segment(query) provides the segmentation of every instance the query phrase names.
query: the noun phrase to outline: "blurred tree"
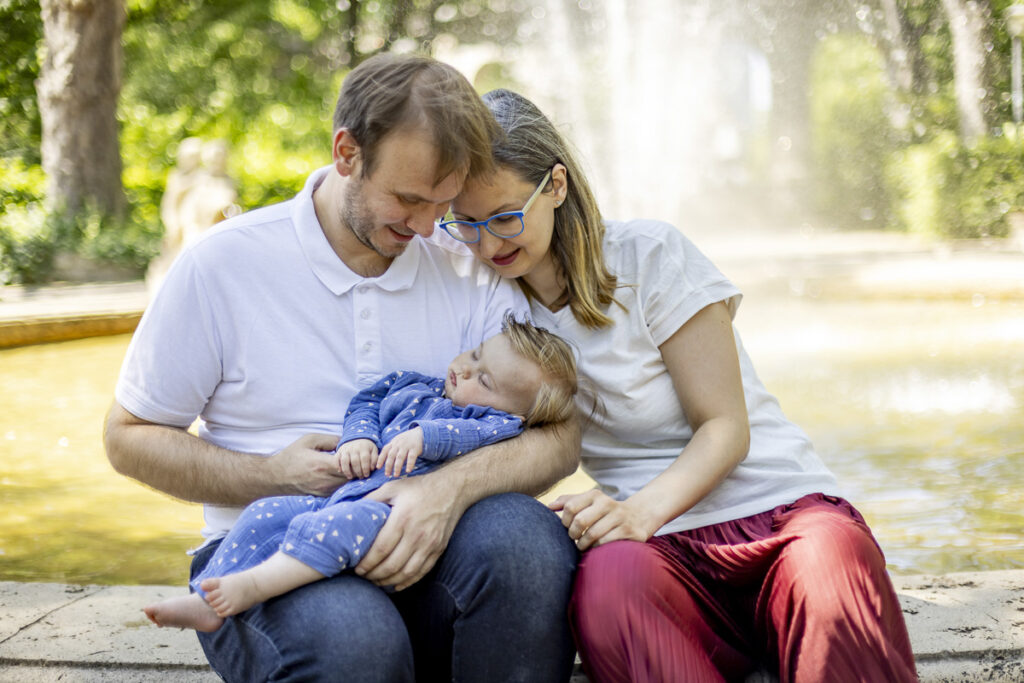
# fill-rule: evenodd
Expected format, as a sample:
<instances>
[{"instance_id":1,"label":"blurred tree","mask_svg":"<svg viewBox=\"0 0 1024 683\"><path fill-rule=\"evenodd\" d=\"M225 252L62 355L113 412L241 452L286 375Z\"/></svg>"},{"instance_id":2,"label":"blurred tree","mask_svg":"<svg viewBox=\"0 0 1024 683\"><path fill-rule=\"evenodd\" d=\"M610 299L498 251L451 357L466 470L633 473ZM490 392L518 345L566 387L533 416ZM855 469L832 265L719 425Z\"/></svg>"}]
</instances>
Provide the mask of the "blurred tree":
<instances>
[{"instance_id":1,"label":"blurred tree","mask_svg":"<svg viewBox=\"0 0 1024 683\"><path fill-rule=\"evenodd\" d=\"M961 136L966 140L975 140L988 132L986 123L984 101L989 95L989 89L985 87L985 69L987 53L985 49L987 24L992 19L989 3L984 0L942 0L942 6L947 18L952 38L952 52L955 81L955 89Z\"/></svg>"},{"instance_id":2,"label":"blurred tree","mask_svg":"<svg viewBox=\"0 0 1024 683\"><path fill-rule=\"evenodd\" d=\"M46 196L49 208L73 214L88 206L108 215L120 215L124 208L124 195L121 180L121 162L116 114L121 82L121 31L126 16L122 0L41 0L44 41L43 57L36 86L41 124L41 158L48 180Z\"/></svg>"},{"instance_id":3,"label":"blurred tree","mask_svg":"<svg viewBox=\"0 0 1024 683\"><path fill-rule=\"evenodd\" d=\"M913 139L927 139L943 130L957 130L965 140L974 140L998 128L1004 106L1000 90L1007 70L1002 65L1007 51L999 49L1006 38L996 19L1012 0L873 0L872 4L864 5L858 15L861 29L884 50L890 79L894 87L901 95L907 111L894 122L908 130Z\"/></svg>"}]
</instances>

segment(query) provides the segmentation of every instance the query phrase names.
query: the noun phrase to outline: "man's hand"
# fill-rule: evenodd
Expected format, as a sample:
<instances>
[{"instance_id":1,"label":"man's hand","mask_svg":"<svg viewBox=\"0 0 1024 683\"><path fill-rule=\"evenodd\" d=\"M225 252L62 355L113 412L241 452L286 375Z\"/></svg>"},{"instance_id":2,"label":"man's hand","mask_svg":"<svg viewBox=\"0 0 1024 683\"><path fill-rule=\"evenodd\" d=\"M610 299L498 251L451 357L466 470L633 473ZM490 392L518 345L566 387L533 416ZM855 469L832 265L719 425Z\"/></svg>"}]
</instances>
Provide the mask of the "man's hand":
<instances>
[{"instance_id":1,"label":"man's hand","mask_svg":"<svg viewBox=\"0 0 1024 683\"><path fill-rule=\"evenodd\" d=\"M270 463L277 471L277 481L294 489L296 493L320 496L329 496L348 479L339 471L337 458L333 452L337 446L338 437L326 434L307 434L270 457Z\"/></svg>"},{"instance_id":2,"label":"man's hand","mask_svg":"<svg viewBox=\"0 0 1024 683\"><path fill-rule=\"evenodd\" d=\"M408 473L412 471L418 457L422 454L424 441L423 432L419 426L399 434L383 448L376 462L376 468L385 467L385 473L388 477L401 475L403 470Z\"/></svg>"},{"instance_id":3,"label":"man's hand","mask_svg":"<svg viewBox=\"0 0 1024 683\"><path fill-rule=\"evenodd\" d=\"M548 504L549 509L559 513L563 524L580 551L616 540L632 540L646 542L657 528L650 529L653 523L651 517L635 507L629 500L620 502L597 490L595 489L579 494L561 496Z\"/></svg>"},{"instance_id":4,"label":"man's hand","mask_svg":"<svg viewBox=\"0 0 1024 683\"><path fill-rule=\"evenodd\" d=\"M432 568L444 550L458 521L465 510L458 501L449 478L435 477L436 473L391 481L366 496L392 505L392 512L368 553L355 569L356 573L380 586L394 586L396 590L402 590L417 582Z\"/></svg>"},{"instance_id":5,"label":"man's hand","mask_svg":"<svg viewBox=\"0 0 1024 683\"><path fill-rule=\"evenodd\" d=\"M338 449L338 467L340 472L350 479L367 477L380 465L376 464L378 453L376 444L371 439L355 439L341 445Z\"/></svg>"}]
</instances>

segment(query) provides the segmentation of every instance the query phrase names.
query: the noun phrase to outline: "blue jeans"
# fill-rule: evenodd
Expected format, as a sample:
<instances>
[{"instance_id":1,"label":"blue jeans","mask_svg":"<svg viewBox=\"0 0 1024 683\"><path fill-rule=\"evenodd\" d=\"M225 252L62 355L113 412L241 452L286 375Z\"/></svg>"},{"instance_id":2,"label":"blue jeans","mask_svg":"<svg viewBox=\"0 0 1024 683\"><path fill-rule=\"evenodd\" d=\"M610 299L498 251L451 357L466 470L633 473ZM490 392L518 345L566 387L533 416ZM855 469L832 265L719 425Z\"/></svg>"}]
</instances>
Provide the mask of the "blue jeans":
<instances>
[{"instance_id":1,"label":"blue jeans","mask_svg":"<svg viewBox=\"0 0 1024 683\"><path fill-rule=\"evenodd\" d=\"M465 512L438 564L417 584L399 593L390 594L349 572L315 582L229 618L217 632L197 634L211 666L227 681L431 681L522 681L527 682L568 681L576 652L568 628L567 611L578 554L556 515L532 498L519 494L502 494L482 500ZM217 547L213 543L193 558L192 576L200 572Z\"/></svg>"}]
</instances>

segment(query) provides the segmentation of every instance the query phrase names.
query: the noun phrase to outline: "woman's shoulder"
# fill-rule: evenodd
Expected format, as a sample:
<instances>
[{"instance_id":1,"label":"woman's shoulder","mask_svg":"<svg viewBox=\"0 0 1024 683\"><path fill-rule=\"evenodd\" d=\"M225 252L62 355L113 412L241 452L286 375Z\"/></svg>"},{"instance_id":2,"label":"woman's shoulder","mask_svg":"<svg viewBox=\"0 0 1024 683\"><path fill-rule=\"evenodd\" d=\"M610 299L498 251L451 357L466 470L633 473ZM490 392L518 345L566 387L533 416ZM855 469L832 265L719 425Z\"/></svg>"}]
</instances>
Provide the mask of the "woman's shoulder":
<instances>
[{"instance_id":1,"label":"woman's shoulder","mask_svg":"<svg viewBox=\"0 0 1024 683\"><path fill-rule=\"evenodd\" d=\"M635 219L626 221L605 221L605 251L613 259L623 259L636 262L665 261L674 261L704 258L695 245L673 224L663 221L651 219Z\"/></svg>"},{"instance_id":2,"label":"woman's shoulder","mask_svg":"<svg viewBox=\"0 0 1024 683\"><path fill-rule=\"evenodd\" d=\"M655 248L666 243L691 246L691 242L679 228L669 222L653 219L634 219L625 221L605 220L605 243L627 245L636 248Z\"/></svg>"}]
</instances>

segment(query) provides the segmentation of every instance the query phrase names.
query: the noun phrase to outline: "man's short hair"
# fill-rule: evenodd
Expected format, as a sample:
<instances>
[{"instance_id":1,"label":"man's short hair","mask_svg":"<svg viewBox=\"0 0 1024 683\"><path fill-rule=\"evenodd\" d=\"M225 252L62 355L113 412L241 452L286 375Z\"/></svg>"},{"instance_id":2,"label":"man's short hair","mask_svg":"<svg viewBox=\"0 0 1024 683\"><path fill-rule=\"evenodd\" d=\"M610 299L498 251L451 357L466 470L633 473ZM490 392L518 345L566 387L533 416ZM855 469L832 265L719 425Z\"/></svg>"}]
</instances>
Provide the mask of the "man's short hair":
<instances>
[{"instance_id":1,"label":"man's short hair","mask_svg":"<svg viewBox=\"0 0 1024 683\"><path fill-rule=\"evenodd\" d=\"M420 128L431 134L438 150L438 165L435 171L435 186L455 171L465 171L470 178L485 176L493 171L492 146L503 136L492 115L466 78L452 66L424 56L383 53L369 58L350 72L344 80L334 114L334 132L347 128L360 147L363 165L362 176L370 176L375 166L377 149L383 138L401 128Z\"/></svg>"}]
</instances>

